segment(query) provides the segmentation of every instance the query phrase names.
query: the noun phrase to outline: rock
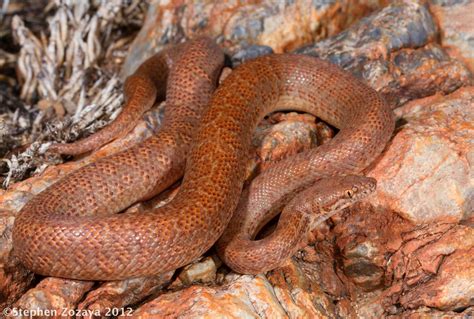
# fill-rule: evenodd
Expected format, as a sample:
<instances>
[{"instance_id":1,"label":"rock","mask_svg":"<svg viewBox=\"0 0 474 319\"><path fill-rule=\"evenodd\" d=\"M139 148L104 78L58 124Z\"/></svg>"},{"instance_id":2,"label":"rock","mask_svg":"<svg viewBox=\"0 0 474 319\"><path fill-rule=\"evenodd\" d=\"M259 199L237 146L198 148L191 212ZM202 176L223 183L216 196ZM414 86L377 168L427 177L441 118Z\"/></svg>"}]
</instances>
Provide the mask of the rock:
<instances>
[{"instance_id":1,"label":"rock","mask_svg":"<svg viewBox=\"0 0 474 319\"><path fill-rule=\"evenodd\" d=\"M148 277L134 278L126 280L106 282L99 287L91 291L86 297L76 308L82 312L87 312L102 316L118 315L122 312L129 314L132 312L133 308L129 306L141 301L150 295L157 294L160 290L171 282L174 271L152 277ZM115 314L110 311L115 309Z\"/></svg>"},{"instance_id":2,"label":"rock","mask_svg":"<svg viewBox=\"0 0 474 319\"><path fill-rule=\"evenodd\" d=\"M323 122L319 122L317 123L316 124L316 135L318 143L318 145L322 145L327 142L335 136L335 132L333 128L332 128L327 124Z\"/></svg>"},{"instance_id":3,"label":"rock","mask_svg":"<svg viewBox=\"0 0 474 319\"><path fill-rule=\"evenodd\" d=\"M218 266L221 264L219 258L206 257L202 261L187 266L183 269L179 275L179 279L181 280L183 284L188 285L195 283L214 283L216 280L216 274Z\"/></svg>"},{"instance_id":4,"label":"rock","mask_svg":"<svg viewBox=\"0 0 474 319\"><path fill-rule=\"evenodd\" d=\"M435 242L426 247L420 248L420 252L411 256L422 257L414 259L417 264L420 263L422 268L427 267L427 269L423 269L426 275L422 277L417 274L419 280L408 282L412 288L400 297L400 304L407 309L416 309L422 306L444 310L455 310L474 305L472 298L474 295L474 228L461 227L454 227ZM419 272L417 265L415 265L416 272ZM414 272L414 269L409 268L410 272Z\"/></svg>"},{"instance_id":5,"label":"rock","mask_svg":"<svg viewBox=\"0 0 474 319\"><path fill-rule=\"evenodd\" d=\"M274 53L272 48L268 46L254 45L242 49L232 56L231 60L232 64L234 67L248 60L256 58L260 56L266 55Z\"/></svg>"},{"instance_id":6,"label":"rock","mask_svg":"<svg viewBox=\"0 0 474 319\"><path fill-rule=\"evenodd\" d=\"M406 218L416 223L439 222L458 222L471 216L474 211L474 177L472 167L474 159L474 146L472 138L474 134L474 87L465 87L447 96L436 96L411 102L396 111L398 118L399 126L386 152L369 175L379 180L377 194L372 203L397 212Z\"/></svg>"},{"instance_id":7,"label":"rock","mask_svg":"<svg viewBox=\"0 0 474 319\"><path fill-rule=\"evenodd\" d=\"M438 0L433 0L430 9L436 19L442 31L441 34L441 42L443 46L448 48L450 54L464 61L472 72L474 72L474 20L472 14L474 11L474 2L467 0L454 1Z\"/></svg>"},{"instance_id":8,"label":"rock","mask_svg":"<svg viewBox=\"0 0 474 319\"><path fill-rule=\"evenodd\" d=\"M34 288L25 293L15 304L13 309L22 309L32 311L38 311L38 315L43 311L53 311L59 314L64 314L64 310L69 315L68 311L74 312L79 302L85 294L85 293L91 289L95 282L88 281L70 280L50 277L43 280Z\"/></svg>"},{"instance_id":9,"label":"rock","mask_svg":"<svg viewBox=\"0 0 474 319\"><path fill-rule=\"evenodd\" d=\"M461 312L457 311L440 311L435 309L431 309L427 307L423 307L416 310L409 311L403 312L403 318L408 319L430 319L434 318L451 319L469 319L474 317L474 308L472 307L468 308ZM396 319L400 318L400 315L396 314L394 315L389 315L385 318L390 319Z\"/></svg>"},{"instance_id":10,"label":"rock","mask_svg":"<svg viewBox=\"0 0 474 319\"><path fill-rule=\"evenodd\" d=\"M292 263L276 271L268 279L263 275L254 276L229 274L226 278L227 283L218 287L194 286L175 292L164 294L139 308L132 314L137 317L175 317L179 316L193 318L205 315L211 317L226 317L231 316L241 318L282 318L306 316L313 318L327 317L329 315L334 315L334 307L331 302L317 286L309 283L307 277ZM314 307L315 303L319 307Z\"/></svg>"},{"instance_id":11,"label":"rock","mask_svg":"<svg viewBox=\"0 0 474 319\"><path fill-rule=\"evenodd\" d=\"M461 86L470 84L472 81L472 75L462 62L450 57L443 48L434 43L430 43L421 48L415 49L402 49L390 55L390 59L387 62L388 74L377 74L371 73L373 77L366 78L371 81L371 85L384 95L386 99L396 105L400 105L405 102L417 98L429 96L438 92L445 93L449 93L454 91ZM380 61L376 61L375 65L379 65Z\"/></svg>"},{"instance_id":12,"label":"rock","mask_svg":"<svg viewBox=\"0 0 474 319\"><path fill-rule=\"evenodd\" d=\"M346 30L334 36L306 47L297 50L295 52L316 56L336 64L368 82L370 86L381 92L394 108L411 99L428 96L438 92L449 93L463 85L471 83L471 74L464 64L457 60L450 57L438 44L434 43L439 34L439 30L429 11L427 6L414 1L395 1L388 6L376 13L362 19Z\"/></svg>"},{"instance_id":13,"label":"rock","mask_svg":"<svg viewBox=\"0 0 474 319\"><path fill-rule=\"evenodd\" d=\"M361 73L363 69L360 65L360 61L375 59L389 53L405 48L417 48L435 40L439 30L426 6L416 1L403 1L394 1L379 11L358 21L349 28L336 35L297 50L300 53L324 57L333 63L350 70L357 74ZM344 42L348 46L341 46Z\"/></svg>"},{"instance_id":14,"label":"rock","mask_svg":"<svg viewBox=\"0 0 474 319\"><path fill-rule=\"evenodd\" d=\"M232 314L241 318L254 318L258 316L269 318L284 318L285 314L285 309L280 305L271 285L264 276L234 276L234 278L229 280L229 283L222 287L193 286L179 291L162 295L150 302L146 303L138 308L132 315L139 318L162 317L174 318L179 316L192 318L205 315L211 317L224 317Z\"/></svg>"},{"instance_id":15,"label":"rock","mask_svg":"<svg viewBox=\"0 0 474 319\"><path fill-rule=\"evenodd\" d=\"M395 213L371 208L365 204L361 204L340 215L333 221L336 225L332 233L336 246L334 255L324 254L326 260L340 261L337 273L343 288L335 296L344 300L343 310L347 312L352 308L359 318L379 318L394 314L400 314L410 309L421 309L427 307L449 311L454 311L472 306L472 301L474 282L474 269L472 260L474 239L474 228L462 225L443 223L416 225L402 218ZM322 255L317 249L315 255Z\"/></svg>"},{"instance_id":16,"label":"rock","mask_svg":"<svg viewBox=\"0 0 474 319\"><path fill-rule=\"evenodd\" d=\"M145 23L133 44L123 68L123 76L131 74L141 62L154 53L160 51L166 44L176 43L185 38L192 38L202 34L217 38L219 44L228 49L232 55L245 47L255 45L271 47L277 53L285 52L315 41L323 37L337 33L358 18L377 8L386 1L381 0L373 1L366 0L350 1L324 1L320 0L312 1L292 1L278 2L266 0L261 0L243 3L239 2L221 2L191 1L152 2L149 7Z\"/></svg>"},{"instance_id":17,"label":"rock","mask_svg":"<svg viewBox=\"0 0 474 319\"><path fill-rule=\"evenodd\" d=\"M0 309L3 309L12 304L29 288L29 285L33 279L34 275L20 264L16 258L11 258L10 256L12 249L11 235L16 213L10 210L0 208ZM4 192L0 191L0 203Z\"/></svg>"},{"instance_id":18,"label":"rock","mask_svg":"<svg viewBox=\"0 0 474 319\"><path fill-rule=\"evenodd\" d=\"M387 259L386 277L393 281L390 286L379 294L367 299L358 305L358 310L362 313L372 313L377 309L385 309L388 314L399 313L405 310L427 307L443 310L454 311L467 308L473 305L474 269L472 259L473 254L474 228L461 225L449 224L427 224L413 228L410 232L403 233L403 243L397 251Z\"/></svg>"},{"instance_id":19,"label":"rock","mask_svg":"<svg viewBox=\"0 0 474 319\"><path fill-rule=\"evenodd\" d=\"M258 128L253 140L254 148L255 146L258 159L256 164L260 173L273 163L302 151L306 150L319 144L316 133L317 129L315 117L309 114L300 114L292 112L287 114L279 113L273 114L267 122L264 121Z\"/></svg>"},{"instance_id":20,"label":"rock","mask_svg":"<svg viewBox=\"0 0 474 319\"><path fill-rule=\"evenodd\" d=\"M381 207L375 207L364 203L350 207L346 213L336 215L333 219L335 225L332 234L335 238L335 246L340 255L340 268L343 273L338 272L339 276L344 276L343 281L351 291L362 290L367 292L390 286L391 282L386 275L386 256L393 254L399 249L403 242L402 235L413 227L411 223L405 220L398 215Z\"/></svg>"}]
</instances>

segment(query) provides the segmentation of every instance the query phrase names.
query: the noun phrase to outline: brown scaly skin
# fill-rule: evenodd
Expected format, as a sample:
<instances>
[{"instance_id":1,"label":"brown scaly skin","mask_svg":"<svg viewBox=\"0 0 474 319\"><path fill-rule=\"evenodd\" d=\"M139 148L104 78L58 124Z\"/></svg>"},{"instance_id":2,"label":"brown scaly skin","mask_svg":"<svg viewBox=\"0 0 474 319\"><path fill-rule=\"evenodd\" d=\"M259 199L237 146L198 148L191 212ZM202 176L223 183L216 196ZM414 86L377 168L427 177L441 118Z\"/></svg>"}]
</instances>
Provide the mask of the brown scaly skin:
<instances>
[{"instance_id":1,"label":"brown scaly skin","mask_svg":"<svg viewBox=\"0 0 474 319\"><path fill-rule=\"evenodd\" d=\"M151 138L140 145L87 166L67 176L31 200L22 210L16 220L13 232L14 250L27 267L40 274L87 280L113 280L157 274L183 266L201 255L215 243L226 227L239 201L244 179L244 168L252 134L258 122L269 112L289 107L318 115L341 130L335 138L317 149L280 163L255 180L246 192L250 203L255 199L263 199L256 206L265 208L322 176L342 175L362 170L381 152L393 132L394 122L390 109L377 93L335 66L311 57L296 55L275 55L262 57L242 65L229 75L214 94L200 121L196 132L188 133L199 118L194 102L206 103L222 61L222 55L211 41L202 39L185 46L171 71L168 82L168 100L174 96L194 103L174 103L177 107L170 108L168 104L163 127L157 136ZM190 140L191 134L193 139L181 188L175 198L166 206L141 214L110 215L164 188L179 175L186 152L179 146ZM150 70L140 68L135 75L147 80ZM158 81L143 80L145 84L138 86L146 91Z\"/></svg>"}]
</instances>

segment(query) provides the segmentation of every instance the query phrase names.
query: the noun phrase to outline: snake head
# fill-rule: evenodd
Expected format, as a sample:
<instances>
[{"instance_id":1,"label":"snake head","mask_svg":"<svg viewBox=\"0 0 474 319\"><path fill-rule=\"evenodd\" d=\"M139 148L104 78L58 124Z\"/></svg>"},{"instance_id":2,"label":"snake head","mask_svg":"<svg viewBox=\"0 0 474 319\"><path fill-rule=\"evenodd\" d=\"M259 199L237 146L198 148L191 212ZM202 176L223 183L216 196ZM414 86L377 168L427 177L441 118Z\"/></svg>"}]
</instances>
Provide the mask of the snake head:
<instances>
[{"instance_id":1,"label":"snake head","mask_svg":"<svg viewBox=\"0 0 474 319\"><path fill-rule=\"evenodd\" d=\"M374 178L362 176L349 175L340 179L340 183L339 186L344 193L344 197L341 193L340 197L348 201L357 201L366 197L375 191L377 183Z\"/></svg>"},{"instance_id":2,"label":"snake head","mask_svg":"<svg viewBox=\"0 0 474 319\"><path fill-rule=\"evenodd\" d=\"M318 199L319 209L323 215L334 213L341 210L370 195L375 191L377 183L375 179L370 177L351 175L334 177L330 179L319 182L318 188L323 190Z\"/></svg>"}]
</instances>

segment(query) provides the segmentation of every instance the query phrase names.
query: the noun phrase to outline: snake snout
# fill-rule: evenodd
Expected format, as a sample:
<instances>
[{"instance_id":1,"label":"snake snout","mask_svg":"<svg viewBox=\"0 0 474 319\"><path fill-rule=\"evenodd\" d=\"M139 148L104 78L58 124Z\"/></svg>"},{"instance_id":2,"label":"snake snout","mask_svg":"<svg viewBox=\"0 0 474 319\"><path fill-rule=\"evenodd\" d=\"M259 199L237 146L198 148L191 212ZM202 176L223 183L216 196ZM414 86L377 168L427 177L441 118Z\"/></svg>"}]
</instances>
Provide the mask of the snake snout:
<instances>
[{"instance_id":1,"label":"snake snout","mask_svg":"<svg viewBox=\"0 0 474 319\"><path fill-rule=\"evenodd\" d=\"M369 177L360 177L364 180L361 180L362 186L361 184L361 189L364 196L366 196L372 193L376 190L377 186L377 180L373 178Z\"/></svg>"}]
</instances>

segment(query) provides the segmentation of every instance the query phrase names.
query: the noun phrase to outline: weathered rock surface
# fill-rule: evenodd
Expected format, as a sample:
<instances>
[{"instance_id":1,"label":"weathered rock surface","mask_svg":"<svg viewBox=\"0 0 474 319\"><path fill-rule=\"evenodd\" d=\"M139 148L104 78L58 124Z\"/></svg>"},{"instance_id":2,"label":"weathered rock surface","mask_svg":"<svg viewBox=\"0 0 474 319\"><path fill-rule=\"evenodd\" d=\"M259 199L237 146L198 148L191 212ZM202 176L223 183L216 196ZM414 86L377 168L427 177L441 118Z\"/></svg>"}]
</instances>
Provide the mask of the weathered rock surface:
<instances>
[{"instance_id":1,"label":"weathered rock surface","mask_svg":"<svg viewBox=\"0 0 474 319\"><path fill-rule=\"evenodd\" d=\"M187 318L207 317L264 318L279 318L298 317L323 318L334 314L334 307L329 299L316 285L312 285L297 267L294 262L289 262L289 264L267 277L262 275L254 276L243 276L231 274L226 276L226 283L220 287L193 286L176 292L165 294L142 306L133 313L139 318L166 317L174 318L179 316ZM320 307L314 307L314 303L320 305Z\"/></svg>"},{"instance_id":2,"label":"weathered rock surface","mask_svg":"<svg viewBox=\"0 0 474 319\"><path fill-rule=\"evenodd\" d=\"M71 309L77 309L86 313L88 312L105 316L117 315L123 313L130 314L133 309L130 305L136 304L151 295L156 294L165 286L167 286L171 281L174 271L171 271L164 274L151 277L146 277L136 278L120 281L105 282L98 287L88 293L86 297L81 299L79 304L76 303ZM116 309L114 314L110 311ZM30 290L24 295L29 295Z\"/></svg>"},{"instance_id":3,"label":"weathered rock surface","mask_svg":"<svg viewBox=\"0 0 474 319\"><path fill-rule=\"evenodd\" d=\"M436 310L455 311L464 309L473 305L472 297L474 284L472 256L473 238L474 231L472 227L453 224L423 224L415 227L409 231L401 233L402 237L401 245L395 252L385 256L384 276L387 284L384 288L359 298L353 304L359 316L363 318L378 318L390 315L400 315L413 309L421 309L428 307ZM385 252L379 251L380 256Z\"/></svg>"},{"instance_id":4,"label":"weathered rock surface","mask_svg":"<svg viewBox=\"0 0 474 319\"><path fill-rule=\"evenodd\" d=\"M474 308L471 307L462 311L440 311L428 308L429 307L424 307L419 309L411 311L403 312L403 319L431 319L435 318L450 319L469 319L474 317ZM399 315L390 315L386 317L389 319L398 319L402 317Z\"/></svg>"},{"instance_id":5,"label":"weathered rock surface","mask_svg":"<svg viewBox=\"0 0 474 319\"><path fill-rule=\"evenodd\" d=\"M474 86L460 89L454 93L445 97L439 95L420 100L415 100L396 110L400 125L387 151L369 175L379 179L376 199L372 202L397 212L406 218L418 223L435 222L433 221L457 222L470 217L474 211L474 175L472 167L474 162L474 144L472 138L474 134Z\"/></svg>"},{"instance_id":6,"label":"weathered rock surface","mask_svg":"<svg viewBox=\"0 0 474 319\"><path fill-rule=\"evenodd\" d=\"M12 247L11 234L16 212L0 209L0 308L4 309L6 307L12 304L29 288L34 277L34 274L29 271L20 265L19 265L17 259L9 258Z\"/></svg>"},{"instance_id":7,"label":"weathered rock surface","mask_svg":"<svg viewBox=\"0 0 474 319\"><path fill-rule=\"evenodd\" d=\"M474 2L470 0L459 0L455 1L437 0L433 0L430 9L436 19L442 31L441 34L441 41L442 45L449 48L449 53L465 62L473 73L474 71Z\"/></svg>"},{"instance_id":8,"label":"weathered rock surface","mask_svg":"<svg viewBox=\"0 0 474 319\"><path fill-rule=\"evenodd\" d=\"M139 64L154 53L160 51L167 43L175 43L184 38L192 38L200 34L205 34L217 38L219 44L227 48L233 53L253 45L269 46L277 53L285 52L313 42L326 36L336 34L360 17L388 2L383 0L371 1L364 0L350 1L345 0L341 1L283 1L277 2L262 0L248 2L237 2L175 1L166 2L152 1L148 11L146 21L141 31L137 36L123 68L123 75L131 74Z\"/></svg>"},{"instance_id":9,"label":"weathered rock surface","mask_svg":"<svg viewBox=\"0 0 474 319\"><path fill-rule=\"evenodd\" d=\"M50 277L43 280L34 288L30 290L19 299L13 306L14 309L27 309L32 310L47 309L62 315L68 308L72 311L76 310L77 305L87 291L91 289L95 282L93 282L70 280ZM21 318L23 316L16 316L17 318Z\"/></svg>"},{"instance_id":10,"label":"weathered rock surface","mask_svg":"<svg viewBox=\"0 0 474 319\"><path fill-rule=\"evenodd\" d=\"M435 42L440 32L426 4L420 4L416 1L395 1L390 5L374 14L362 19L346 30L334 36L300 49L295 52L316 56L330 61L362 78L384 95L394 108L411 99L428 96L438 92L449 93L462 86L470 83L472 77L466 66L458 60L452 58Z\"/></svg>"},{"instance_id":11,"label":"weathered rock surface","mask_svg":"<svg viewBox=\"0 0 474 319\"><path fill-rule=\"evenodd\" d=\"M286 114L278 113L274 114L264 121L259 126L253 138L253 144L257 158L255 165L258 165L258 172L262 171L273 163L307 149L322 144L322 138L317 136L318 128L315 117L309 114L300 114L292 112Z\"/></svg>"},{"instance_id":12,"label":"weathered rock surface","mask_svg":"<svg viewBox=\"0 0 474 319\"><path fill-rule=\"evenodd\" d=\"M444 310L453 310L462 309L473 305L474 287L474 228L461 225L425 225L406 235L414 234L416 238L408 238L407 243L392 257L393 263L388 271L393 271L396 281L395 287L403 282L402 292L399 298L400 303L404 308L413 309L423 306ZM403 260L407 254L413 258L407 260ZM422 233L425 238L420 238Z\"/></svg>"}]
</instances>

